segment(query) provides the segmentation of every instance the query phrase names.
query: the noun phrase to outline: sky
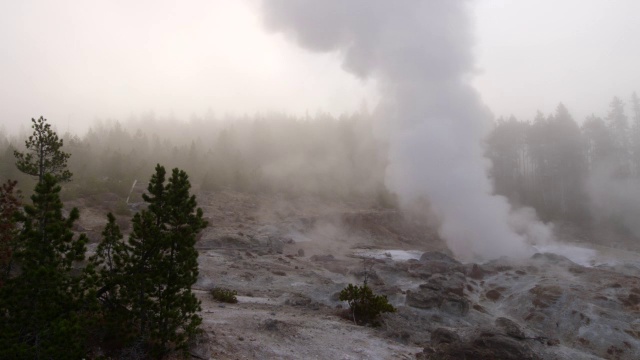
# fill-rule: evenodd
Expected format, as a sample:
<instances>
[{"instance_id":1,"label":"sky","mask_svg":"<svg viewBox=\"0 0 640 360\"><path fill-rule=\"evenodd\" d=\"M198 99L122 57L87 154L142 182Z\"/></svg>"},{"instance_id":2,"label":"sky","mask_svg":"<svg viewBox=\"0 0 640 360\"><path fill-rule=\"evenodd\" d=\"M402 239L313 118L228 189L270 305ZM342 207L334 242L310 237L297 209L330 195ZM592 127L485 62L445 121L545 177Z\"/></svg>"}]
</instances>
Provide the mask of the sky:
<instances>
[{"instance_id":1,"label":"sky","mask_svg":"<svg viewBox=\"0 0 640 360\"><path fill-rule=\"evenodd\" d=\"M375 79L359 79L340 68L340 53L320 54L301 49L281 34L264 30L259 0L128 1L116 0L79 1L75 0L41 1L23 0L19 1L0 1L0 129L12 131L29 126L29 119L43 115L62 130L84 131L94 119L125 119L153 112L158 116L186 119L212 111L216 114L252 115L257 112L279 111L299 115L324 111L337 115L376 105L378 98ZM640 21L640 3L636 0L474 0L470 10L475 23L477 69L473 83L494 115L532 119L537 109L550 114L561 100L579 122L588 114L606 115L608 104L614 95L627 99L633 91L640 91Z\"/></svg>"},{"instance_id":2,"label":"sky","mask_svg":"<svg viewBox=\"0 0 640 360\"><path fill-rule=\"evenodd\" d=\"M520 119L532 119L538 109L546 114L552 112L559 102L563 102L578 122L593 113L605 117L611 100L615 95L627 101L635 90L640 93L640 11L640 0L477 0L475 7L477 44L476 52L479 72L474 83L496 116L513 114Z\"/></svg>"}]
</instances>

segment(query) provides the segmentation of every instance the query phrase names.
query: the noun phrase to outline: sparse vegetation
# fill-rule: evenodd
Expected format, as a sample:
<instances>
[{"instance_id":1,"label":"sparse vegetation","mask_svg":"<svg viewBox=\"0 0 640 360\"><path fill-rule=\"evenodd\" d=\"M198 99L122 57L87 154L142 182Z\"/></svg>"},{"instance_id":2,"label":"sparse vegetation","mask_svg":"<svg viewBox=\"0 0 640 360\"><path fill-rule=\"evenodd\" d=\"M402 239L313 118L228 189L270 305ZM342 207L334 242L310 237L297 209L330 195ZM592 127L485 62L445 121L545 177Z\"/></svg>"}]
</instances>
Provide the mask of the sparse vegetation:
<instances>
[{"instance_id":1,"label":"sparse vegetation","mask_svg":"<svg viewBox=\"0 0 640 360\"><path fill-rule=\"evenodd\" d=\"M41 116L38 120L32 119L33 134L25 141L26 154L16 150L14 154L17 160L16 165L21 172L31 176L37 177L38 182L42 182L45 174L49 174L54 177L57 182L65 182L70 180L72 174L67 168L67 161L71 154L62 151L63 140L58 138L58 135L51 129L51 125Z\"/></svg>"},{"instance_id":2,"label":"sparse vegetation","mask_svg":"<svg viewBox=\"0 0 640 360\"><path fill-rule=\"evenodd\" d=\"M121 357L132 351L159 359L174 350L185 349L190 338L197 333L201 320L198 314L201 305L190 289L198 277L197 252L194 247L197 233L207 225L190 189L189 179L184 171L175 168L165 184L165 168L158 165L143 198L150 206L133 216L133 232L126 241L113 215L109 214L102 241L85 267L80 267L86 252L87 236L73 234L74 223L80 216L77 208L64 215L59 182L70 180L71 172L66 169L67 154L61 151L62 143L44 119L34 120L34 133L26 143L29 154L16 153L18 168L29 176L36 176L38 180L30 203L19 212L14 180L1 187L0 199L0 358L22 359L45 358L84 358L93 347L99 346L111 356ZM11 271L14 263L19 271Z\"/></svg>"},{"instance_id":3,"label":"sparse vegetation","mask_svg":"<svg viewBox=\"0 0 640 360\"><path fill-rule=\"evenodd\" d=\"M80 278L72 275L74 264L83 259L86 248L87 239L84 235L76 236L71 230L74 223L79 218L79 211L74 208L66 218L62 213L62 203L59 198L60 187L54 177L47 173L38 184L32 197L32 204L25 205L24 210L17 215L20 231L16 238L17 243L13 257L21 270L15 276L11 276L0 290L0 313L2 317L0 324L0 358L22 359L20 358L81 358L84 351L84 291L80 290Z\"/></svg>"},{"instance_id":4,"label":"sparse vegetation","mask_svg":"<svg viewBox=\"0 0 640 360\"><path fill-rule=\"evenodd\" d=\"M238 301L236 295L237 297L237 291L228 289L226 288L222 288L216 287L210 291L210 293L214 299L220 302L231 303L237 303Z\"/></svg>"},{"instance_id":5,"label":"sparse vegetation","mask_svg":"<svg viewBox=\"0 0 640 360\"><path fill-rule=\"evenodd\" d=\"M13 253L15 249L18 230L15 219L15 216L18 211L20 203L20 195L16 188L17 182L9 180L0 186L0 289L9 277L12 269L13 257Z\"/></svg>"},{"instance_id":6,"label":"sparse vegetation","mask_svg":"<svg viewBox=\"0 0 640 360\"><path fill-rule=\"evenodd\" d=\"M383 313L395 312L396 310L388 301L387 297L383 295L375 295L370 287L366 283L361 286L350 284L339 293L339 300L348 302L350 313L354 321L359 324L369 324L376 325L378 316Z\"/></svg>"},{"instance_id":7,"label":"sparse vegetation","mask_svg":"<svg viewBox=\"0 0 640 360\"><path fill-rule=\"evenodd\" d=\"M109 213L109 222L103 233L104 238L92 260L94 267L100 271L96 281L100 286L98 296L104 306L103 313L109 324L116 329L127 329L118 341L130 346L141 341L153 356L162 357L173 349L184 349L190 337L195 334L202 319L197 314L201 305L191 290L191 285L196 281L198 273L197 252L194 247L196 234L207 225L202 218L202 210L197 207L195 197L189 194L190 185L187 174L175 168L165 184L165 168L159 165L149 183L148 194L142 195L149 207L136 214L132 219L133 231L128 240L124 242L115 218Z\"/></svg>"},{"instance_id":8,"label":"sparse vegetation","mask_svg":"<svg viewBox=\"0 0 640 360\"><path fill-rule=\"evenodd\" d=\"M68 169L74 173L74 182L63 188L64 198L69 200L98 193L111 192L125 199L133 181L147 178L155 163L161 163L169 169L179 167L189 174L193 185L208 191L231 190L251 192L279 192L295 196L311 193L329 197L375 196L384 180L385 145L374 137L370 114L363 112L337 118L327 114L318 114L314 117L293 117L277 113L244 118L227 117L195 119L191 122L183 122L150 116L127 122L107 121L94 123L86 134L79 136L69 133L63 134L64 148L71 156L68 160ZM14 151L28 152L22 140L0 135L0 182L9 178L18 180L24 193L33 188L25 181L31 177L18 174L13 163ZM2 168L8 162L12 167Z\"/></svg>"}]
</instances>

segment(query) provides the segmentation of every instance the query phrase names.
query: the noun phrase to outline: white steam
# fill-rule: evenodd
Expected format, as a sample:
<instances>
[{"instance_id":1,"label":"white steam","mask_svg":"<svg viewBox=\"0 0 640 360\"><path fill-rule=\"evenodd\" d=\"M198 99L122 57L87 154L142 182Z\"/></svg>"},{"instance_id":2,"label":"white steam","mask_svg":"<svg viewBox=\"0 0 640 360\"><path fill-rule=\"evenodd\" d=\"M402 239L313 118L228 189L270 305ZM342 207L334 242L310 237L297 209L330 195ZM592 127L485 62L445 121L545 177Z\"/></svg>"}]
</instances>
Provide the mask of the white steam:
<instances>
[{"instance_id":1,"label":"white steam","mask_svg":"<svg viewBox=\"0 0 640 360\"><path fill-rule=\"evenodd\" d=\"M361 78L374 78L380 87L381 97L380 112L390 139L390 164L387 174L387 183L406 203L425 194L441 221L440 234L459 258L470 260L477 257L487 259L502 256L521 256L529 254L530 248L527 242L550 236L550 230L531 213L513 212L505 198L493 195L492 185L487 176L488 160L484 159L481 141L489 129L490 115L469 83L474 70L472 51L473 39L468 11L469 1L435 0L424 1L406 0L332 0L312 1L290 0L266 0L263 7L267 24L271 29L288 33L302 46L315 51L339 51L343 57L343 68Z\"/></svg>"}]
</instances>

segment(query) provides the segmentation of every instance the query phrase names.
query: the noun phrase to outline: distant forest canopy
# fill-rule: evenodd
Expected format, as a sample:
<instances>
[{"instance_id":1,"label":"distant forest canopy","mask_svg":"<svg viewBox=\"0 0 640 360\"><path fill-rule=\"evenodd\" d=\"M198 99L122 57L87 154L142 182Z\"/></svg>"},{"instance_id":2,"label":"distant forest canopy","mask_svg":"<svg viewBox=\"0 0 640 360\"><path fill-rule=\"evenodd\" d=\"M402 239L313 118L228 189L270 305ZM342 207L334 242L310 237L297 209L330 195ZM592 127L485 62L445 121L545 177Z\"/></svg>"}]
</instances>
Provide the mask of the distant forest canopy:
<instances>
[{"instance_id":1,"label":"distant forest canopy","mask_svg":"<svg viewBox=\"0 0 640 360\"><path fill-rule=\"evenodd\" d=\"M186 122L168 119L158 119L151 115L122 123L115 121L97 122L83 137L67 132L62 135L65 151L71 153L69 168L74 175L73 181L63 187L63 197L68 199L106 191L125 197L134 181L145 179L158 162L170 168L179 167L188 173L193 184L205 190L218 190L227 189L258 192L283 192L294 195L310 193L325 196L345 197L354 196L384 196L387 192L384 186L384 173L386 165L386 145L374 136L372 116L365 111L350 115L337 118L327 114L298 118L275 113L238 118L233 117L196 119ZM17 179L23 192L33 188L33 180L16 170L13 148L23 149L26 135L22 134L15 137L0 136L0 180Z\"/></svg>"},{"instance_id":2,"label":"distant forest canopy","mask_svg":"<svg viewBox=\"0 0 640 360\"><path fill-rule=\"evenodd\" d=\"M560 103L555 113L547 116L539 112L532 121L520 121L514 117L498 119L495 127L487 139L486 155L493 163L490 173L494 181L496 192L508 197L512 203L534 207L543 220L564 220L581 224L603 224L612 225L619 231L638 236L640 232L640 179L640 100L635 92L627 103L616 96L610 103L609 112L603 117L591 115L579 126L565 106Z\"/></svg>"},{"instance_id":3,"label":"distant forest canopy","mask_svg":"<svg viewBox=\"0 0 640 360\"><path fill-rule=\"evenodd\" d=\"M134 180L144 179L157 163L186 170L193 184L204 190L228 189L255 192L281 192L287 194L312 194L346 199L355 196L368 196L384 205L394 205L395 199L384 186L388 144L374 130L375 117L364 110L354 114L337 118L327 114L301 117L294 117L276 113L237 118L229 116L218 118L211 116L184 122L149 115L122 123L115 121L98 122L82 137L68 133L63 134L65 152L70 152L69 168L74 174L74 180L63 188L63 197L72 198L108 191L125 198ZM489 172L494 182L496 193L506 196L514 206L532 206L545 221L566 221L578 224L606 224L630 234L640 235L640 175L640 101L635 92L627 102L616 97L611 101L609 112L602 117L591 115L579 125L562 103L553 114L545 115L539 112L533 119L499 118L486 140L486 156L493 162ZM24 192L33 187L33 181L16 170L13 149L23 147L26 134L10 137L0 134L0 181L17 178Z\"/></svg>"}]
</instances>

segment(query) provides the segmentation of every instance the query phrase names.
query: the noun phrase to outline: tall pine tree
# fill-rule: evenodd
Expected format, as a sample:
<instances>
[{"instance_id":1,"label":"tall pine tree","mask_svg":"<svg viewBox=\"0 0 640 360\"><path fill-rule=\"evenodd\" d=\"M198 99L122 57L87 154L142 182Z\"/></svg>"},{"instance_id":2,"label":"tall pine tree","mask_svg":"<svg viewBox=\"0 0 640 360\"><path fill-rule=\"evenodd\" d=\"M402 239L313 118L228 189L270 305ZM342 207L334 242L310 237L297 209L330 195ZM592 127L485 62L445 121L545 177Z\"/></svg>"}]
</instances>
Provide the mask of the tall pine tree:
<instances>
[{"instance_id":1,"label":"tall pine tree","mask_svg":"<svg viewBox=\"0 0 640 360\"><path fill-rule=\"evenodd\" d=\"M629 128L628 119L624 109L624 103L619 97L614 97L610 104L610 110L607 117L607 125L610 131L612 137L613 143L614 159L615 163L614 174L619 177L625 177L629 175L630 171L630 158L629 135Z\"/></svg>"},{"instance_id":2,"label":"tall pine tree","mask_svg":"<svg viewBox=\"0 0 640 360\"><path fill-rule=\"evenodd\" d=\"M84 352L84 333L82 329L81 294L78 290L78 277L72 276L73 265L84 258L87 239L84 235L77 237L71 231L73 224L79 217L79 211L74 208L66 219L62 213L62 203L59 197L60 187L52 174L44 174L41 182L36 186L34 195L31 197L33 204L24 206L24 213L19 213L18 218L21 228L14 257L19 266L19 274L9 279L0 291L0 313L3 318L0 322L0 358L20 359L79 358Z\"/></svg>"},{"instance_id":3,"label":"tall pine tree","mask_svg":"<svg viewBox=\"0 0 640 360\"><path fill-rule=\"evenodd\" d=\"M194 334L202 320L197 313L200 309L200 303L190 289L198 277L197 253L195 247L196 235L207 225L202 216L202 210L197 207L195 196L189 194L190 184L187 174L182 170L174 169L171 176L165 185L166 173L164 167L158 165L143 197L150 206L135 215L132 221L133 229L129 239L129 253L124 271L127 275L119 295L130 311L129 318L139 337L149 345L155 356L163 356L173 347L184 348L189 337Z\"/></svg>"},{"instance_id":4,"label":"tall pine tree","mask_svg":"<svg viewBox=\"0 0 640 360\"><path fill-rule=\"evenodd\" d=\"M631 111L630 140L630 150L632 162L633 171L632 172L636 177L640 177L640 99L636 93L634 92L631 97L631 103L630 101Z\"/></svg>"},{"instance_id":5,"label":"tall pine tree","mask_svg":"<svg viewBox=\"0 0 640 360\"><path fill-rule=\"evenodd\" d=\"M9 277L11 273L13 262L13 253L17 245L16 236L17 238L18 230L15 219L20 204L19 193L15 190L17 182L9 180L0 186L0 289Z\"/></svg>"},{"instance_id":6,"label":"tall pine tree","mask_svg":"<svg viewBox=\"0 0 640 360\"><path fill-rule=\"evenodd\" d=\"M72 175L67 168L67 160L71 155L62 151L63 141L51 128L51 125L41 116L38 120L32 119L33 134L25 141L26 153L14 151L14 154L17 159L16 164L19 170L26 174L37 177L38 182L42 182L45 174L50 174L59 182L69 181Z\"/></svg>"}]
</instances>

